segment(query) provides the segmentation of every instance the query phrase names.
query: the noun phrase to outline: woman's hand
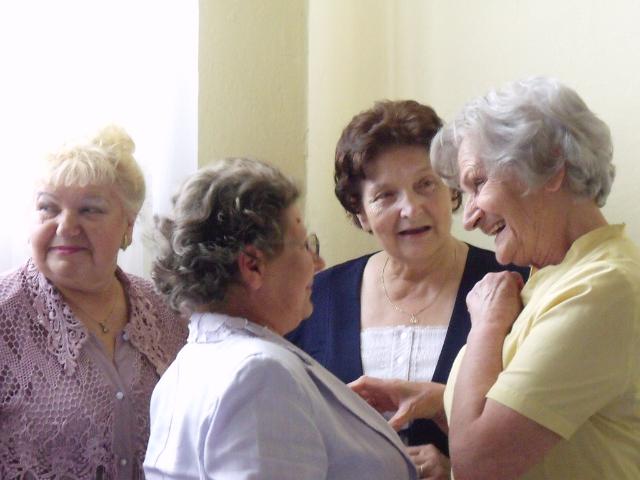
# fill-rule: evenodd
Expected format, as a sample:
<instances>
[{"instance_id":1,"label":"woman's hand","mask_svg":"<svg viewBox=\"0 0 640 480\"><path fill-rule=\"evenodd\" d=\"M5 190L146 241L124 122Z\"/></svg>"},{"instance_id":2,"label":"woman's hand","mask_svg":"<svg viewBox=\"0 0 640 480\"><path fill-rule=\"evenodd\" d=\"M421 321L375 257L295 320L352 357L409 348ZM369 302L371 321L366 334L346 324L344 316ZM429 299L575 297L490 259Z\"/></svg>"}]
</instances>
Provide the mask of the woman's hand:
<instances>
[{"instance_id":1,"label":"woman's hand","mask_svg":"<svg viewBox=\"0 0 640 480\"><path fill-rule=\"evenodd\" d=\"M444 420L443 407L443 399L444 385L432 382L413 382L395 379L382 379L363 376L349 384L350 388L358 394L374 408L380 412L397 411L388 422L394 430L400 430L406 423L418 418L427 418L437 420L440 427L444 427L439 423Z\"/></svg>"},{"instance_id":2,"label":"woman's hand","mask_svg":"<svg viewBox=\"0 0 640 480\"><path fill-rule=\"evenodd\" d=\"M417 469L419 478L433 480L448 480L450 476L451 465L448 457L440 452L434 445L430 444L407 447L407 452Z\"/></svg>"},{"instance_id":3,"label":"woman's hand","mask_svg":"<svg viewBox=\"0 0 640 480\"><path fill-rule=\"evenodd\" d=\"M505 272L489 273L473 287L466 297L466 301L472 323L472 327L476 330L485 328L494 329L506 336L514 321L522 310L522 302L519 294L525 284L522 278L517 272Z\"/></svg>"}]
</instances>

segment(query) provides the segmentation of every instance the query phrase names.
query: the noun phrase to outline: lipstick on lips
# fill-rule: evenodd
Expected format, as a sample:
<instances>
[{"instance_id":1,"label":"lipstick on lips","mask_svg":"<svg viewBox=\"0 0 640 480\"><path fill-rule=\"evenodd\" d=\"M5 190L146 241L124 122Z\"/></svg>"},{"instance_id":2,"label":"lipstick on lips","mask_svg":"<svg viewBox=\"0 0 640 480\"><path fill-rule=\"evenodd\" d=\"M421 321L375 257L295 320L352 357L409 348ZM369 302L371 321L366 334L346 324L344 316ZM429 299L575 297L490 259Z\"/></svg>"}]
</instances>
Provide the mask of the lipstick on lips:
<instances>
[{"instance_id":1,"label":"lipstick on lips","mask_svg":"<svg viewBox=\"0 0 640 480\"><path fill-rule=\"evenodd\" d=\"M49 248L49 251L59 254L64 255L70 255L81 251L85 249L84 248L79 246L63 245L59 246L54 246Z\"/></svg>"}]
</instances>

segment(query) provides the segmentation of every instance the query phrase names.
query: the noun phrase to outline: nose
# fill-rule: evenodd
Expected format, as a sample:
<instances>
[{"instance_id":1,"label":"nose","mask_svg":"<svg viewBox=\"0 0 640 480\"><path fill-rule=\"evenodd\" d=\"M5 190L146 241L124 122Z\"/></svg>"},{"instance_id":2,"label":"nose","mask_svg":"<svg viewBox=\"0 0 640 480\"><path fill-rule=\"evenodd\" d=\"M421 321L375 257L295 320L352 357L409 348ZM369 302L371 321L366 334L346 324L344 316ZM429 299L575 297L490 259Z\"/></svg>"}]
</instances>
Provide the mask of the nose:
<instances>
[{"instance_id":1,"label":"nose","mask_svg":"<svg viewBox=\"0 0 640 480\"><path fill-rule=\"evenodd\" d=\"M316 273L322 270L326 267L326 263L320 254L311 253L313 262L314 269L314 273Z\"/></svg>"},{"instance_id":2,"label":"nose","mask_svg":"<svg viewBox=\"0 0 640 480\"><path fill-rule=\"evenodd\" d=\"M469 197L466 202L464 207L463 218L463 225L465 229L471 231L478 227L479 224L483 217L483 213L481 209L477 207L474 197Z\"/></svg>"},{"instance_id":3,"label":"nose","mask_svg":"<svg viewBox=\"0 0 640 480\"><path fill-rule=\"evenodd\" d=\"M401 202L401 207L400 213L403 218L410 218L415 215L418 210L418 204L419 200L415 194L411 192L408 192L403 195Z\"/></svg>"},{"instance_id":4,"label":"nose","mask_svg":"<svg viewBox=\"0 0 640 480\"><path fill-rule=\"evenodd\" d=\"M68 211L64 211L60 213L57 229L56 231L59 236L64 237L71 237L75 235L79 232L79 226L77 216L72 212Z\"/></svg>"}]
</instances>

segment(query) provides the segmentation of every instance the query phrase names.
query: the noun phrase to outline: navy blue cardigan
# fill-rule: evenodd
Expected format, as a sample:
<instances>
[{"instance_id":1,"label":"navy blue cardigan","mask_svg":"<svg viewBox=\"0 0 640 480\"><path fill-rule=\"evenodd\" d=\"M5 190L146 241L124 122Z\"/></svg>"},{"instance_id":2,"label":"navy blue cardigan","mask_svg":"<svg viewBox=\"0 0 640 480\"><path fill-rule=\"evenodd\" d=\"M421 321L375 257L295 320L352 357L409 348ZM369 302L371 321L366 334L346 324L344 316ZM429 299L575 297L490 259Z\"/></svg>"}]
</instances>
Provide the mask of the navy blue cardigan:
<instances>
[{"instance_id":1,"label":"navy blue cardigan","mask_svg":"<svg viewBox=\"0 0 640 480\"><path fill-rule=\"evenodd\" d=\"M372 253L349 261L320 272L315 276L312 294L314 313L296 329L286 336L289 340L308 353L345 383L355 380L363 374L360 337L361 331L361 290L364 268ZM529 270L513 266L506 267L497 263L493 252L469 245L469 250L463 274L443 346L433 376L433 382L446 383L453 362L460 348L464 345L471 326L466 304L466 297L471 288L489 272L501 271L506 269L518 271L527 279ZM448 453L447 436L431 420L416 420L403 432L410 446L431 443L444 452Z\"/></svg>"}]
</instances>

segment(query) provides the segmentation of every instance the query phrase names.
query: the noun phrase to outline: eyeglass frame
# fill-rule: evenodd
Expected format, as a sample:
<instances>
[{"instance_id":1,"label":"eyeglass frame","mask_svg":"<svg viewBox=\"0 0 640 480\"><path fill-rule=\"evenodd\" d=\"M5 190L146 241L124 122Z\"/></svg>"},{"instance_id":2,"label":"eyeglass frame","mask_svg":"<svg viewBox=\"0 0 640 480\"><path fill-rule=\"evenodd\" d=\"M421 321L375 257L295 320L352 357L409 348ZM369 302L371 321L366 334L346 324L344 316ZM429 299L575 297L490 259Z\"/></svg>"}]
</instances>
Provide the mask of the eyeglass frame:
<instances>
[{"instance_id":1,"label":"eyeglass frame","mask_svg":"<svg viewBox=\"0 0 640 480\"><path fill-rule=\"evenodd\" d=\"M308 234L304 242L304 246L307 251L316 256L320 256L320 242L317 234L312 232L312 233Z\"/></svg>"},{"instance_id":2,"label":"eyeglass frame","mask_svg":"<svg viewBox=\"0 0 640 480\"><path fill-rule=\"evenodd\" d=\"M308 252L317 257L320 255L320 242L318 237L316 233L309 233L305 238L302 245L298 242L294 241L287 241L283 242L284 245L289 244L293 244L304 248ZM254 258L256 258L251 255L248 255Z\"/></svg>"}]
</instances>

